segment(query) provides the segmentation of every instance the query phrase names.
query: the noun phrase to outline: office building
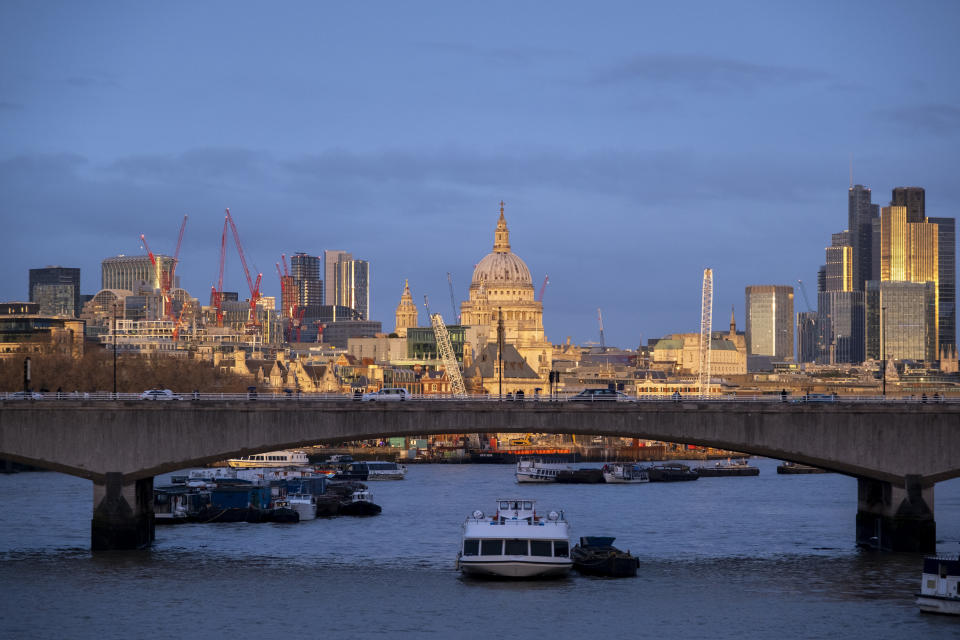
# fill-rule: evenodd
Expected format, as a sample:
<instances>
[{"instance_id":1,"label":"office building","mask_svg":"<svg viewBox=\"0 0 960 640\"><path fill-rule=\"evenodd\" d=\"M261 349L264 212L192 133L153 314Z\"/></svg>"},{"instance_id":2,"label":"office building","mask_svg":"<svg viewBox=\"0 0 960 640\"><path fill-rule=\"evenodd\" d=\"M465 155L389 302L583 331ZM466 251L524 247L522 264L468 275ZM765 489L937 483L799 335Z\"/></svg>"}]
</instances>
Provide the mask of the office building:
<instances>
[{"instance_id":1,"label":"office building","mask_svg":"<svg viewBox=\"0 0 960 640\"><path fill-rule=\"evenodd\" d=\"M335 280L335 295L333 303L337 305L344 306L354 309L358 312L363 320L368 320L370 308L369 293L369 265L367 261L349 258L348 254L341 256L336 263L334 272Z\"/></svg>"},{"instance_id":2,"label":"office building","mask_svg":"<svg viewBox=\"0 0 960 640\"><path fill-rule=\"evenodd\" d=\"M938 292L937 296L938 318L938 337L941 347L948 346L955 347L957 343L956 338L956 245L955 218L939 217L929 217L928 222L937 225L938 233Z\"/></svg>"},{"instance_id":3,"label":"office building","mask_svg":"<svg viewBox=\"0 0 960 640\"><path fill-rule=\"evenodd\" d=\"M131 256L119 255L105 259L101 262L102 278L101 289L127 290L137 294L144 289L151 291L160 289L164 273L169 274L174 264L173 257L162 255L154 255L158 265L155 267L149 256ZM180 284L176 282L172 285L177 288Z\"/></svg>"},{"instance_id":4,"label":"office building","mask_svg":"<svg viewBox=\"0 0 960 640\"><path fill-rule=\"evenodd\" d=\"M332 305L337 304L336 291L336 265L341 259L352 260L352 254L344 251L336 250L325 250L323 254L323 261L324 271L323 275L324 285L324 304Z\"/></svg>"},{"instance_id":5,"label":"office building","mask_svg":"<svg viewBox=\"0 0 960 640\"><path fill-rule=\"evenodd\" d=\"M848 220L849 244L852 250L852 276L853 290L863 291L865 281L871 279L871 275L873 259L873 220L877 219L879 211L878 205L871 203L871 190L862 185L851 185L848 192Z\"/></svg>"},{"instance_id":6,"label":"office building","mask_svg":"<svg viewBox=\"0 0 960 640\"><path fill-rule=\"evenodd\" d=\"M757 356L769 356L776 360L783 361L794 360L794 307L793 302L794 294L793 287L785 285L755 285L746 287L746 334L748 355Z\"/></svg>"},{"instance_id":7,"label":"office building","mask_svg":"<svg viewBox=\"0 0 960 640\"><path fill-rule=\"evenodd\" d=\"M906 282L883 282L871 281L867 283L866 302L866 325L867 329L866 344L867 350L866 357L875 359L906 360L933 362L937 359L936 336L935 284L931 282L918 283Z\"/></svg>"},{"instance_id":8,"label":"office building","mask_svg":"<svg viewBox=\"0 0 960 640\"><path fill-rule=\"evenodd\" d=\"M825 249L826 258L825 273L825 291L854 291L853 254L853 248L849 243L850 234L847 230L841 233L833 234L831 246Z\"/></svg>"},{"instance_id":9,"label":"office building","mask_svg":"<svg viewBox=\"0 0 960 640\"><path fill-rule=\"evenodd\" d=\"M820 349L819 335L817 325L817 312L813 311L806 311L797 314L797 361L804 363L811 363L816 361Z\"/></svg>"},{"instance_id":10,"label":"office building","mask_svg":"<svg viewBox=\"0 0 960 640\"><path fill-rule=\"evenodd\" d=\"M912 223L924 222L926 218L925 211L925 190L920 187L897 187L892 190L891 206L904 206L907 211L907 222Z\"/></svg>"},{"instance_id":11,"label":"office building","mask_svg":"<svg viewBox=\"0 0 960 640\"><path fill-rule=\"evenodd\" d=\"M301 307L312 305L324 305L324 290L321 278L321 261L319 257L312 256L300 251L291 257L291 270L290 275L293 281L293 294L296 298L294 304Z\"/></svg>"},{"instance_id":12,"label":"office building","mask_svg":"<svg viewBox=\"0 0 960 640\"><path fill-rule=\"evenodd\" d=\"M819 293L816 326L818 334L816 362L820 364L837 364L844 363L859 364L865 360L865 293L860 291L836 290Z\"/></svg>"},{"instance_id":13,"label":"office building","mask_svg":"<svg viewBox=\"0 0 960 640\"><path fill-rule=\"evenodd\" d=\"M81 309L80 294L80 268L66 268L58 266L49 266L44 268L30 269L28 289L29 301L39 303L39 315L55 317L79 317Z\"/></svg>"}]
</instances>

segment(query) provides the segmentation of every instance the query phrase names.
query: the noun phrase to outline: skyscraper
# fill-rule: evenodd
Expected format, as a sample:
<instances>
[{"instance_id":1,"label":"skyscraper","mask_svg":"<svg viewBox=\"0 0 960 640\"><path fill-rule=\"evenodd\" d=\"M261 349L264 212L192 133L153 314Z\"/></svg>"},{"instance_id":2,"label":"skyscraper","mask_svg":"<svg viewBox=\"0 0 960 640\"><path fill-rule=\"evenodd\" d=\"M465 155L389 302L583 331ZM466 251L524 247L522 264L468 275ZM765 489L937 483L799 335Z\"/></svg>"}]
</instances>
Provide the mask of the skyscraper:
<instances>
[{"instance_id":1,"label":"skyscraper","mask_svg":"<svg viewBox=\"0 0 960 640\"><path fill-rule=\"evenodd\" d=\"M956 346L956 245L955 218L939 217L929 217L927 221L937 225L938 233L938 302L938 334L941 347L948 345Z\"/></svg>"},{"instance_id":2,"label":"skyscraper","mask_svg":"<svg viewBox=\"0 0 960 640\"><path fill-rule=\"evenodd\" d=\"M321 262L319 257L312 256L302 252L298 252L291 257L291 276L293 280L293 287L296 297L296 305L303 307L310 305L324 305L324 296L323 283L320 277Z\"/></svg>"},{"instance_id":3,"label":"skyscraper","mask_svg":"<svg viewBox=\"0 0 960 640\"><path fill-rule=\"evenodd\" d=\"M746 334L748 355L762 355L781 360L792 360L794 355L793 306L794 291L792 286L780 285L755 285L746 287Z\"/></svg>"},{"instance_id":4,"label":"skyscraper","mask_svg":"<svg viewBox=\"0 0 960 640\"><path fill-rule=\"evenodd\" d=\"M80 301L80 268L66 268L58 266L49 266L44 268L30 269L28 289L29 301L40 304L39 312L41 315L78 317L81 310Z\"/></svg>"},{"instance_id":5,"label":"skyscraper","mask_svg":"<svg viewBox=\"0 0 960 640\"><path fill-rule=\"evenodd\" d=\"M907 210L907 222L913 223L924 222L926 218L925 211L925 190L920 187L897 187L892 190L891 206L905 206Z\"/></svg>"},{"instance_id":6,"label":"skyscraper","mask_svg":"<svg viewBox=\"0 0 960 640\"><path fill-rule=\"evenodd\" d=\"M818 351L815 361L821 364L860 363L865 360L865 318L864 291L834 290L818 293L818 307L816 323L819 332L818 339Z\"/></svg>"},{"instance_id":7,"label":"skyscraper","mask_svg":"<svg viewBox=\"0 0 960 640\"><path fill-rule=\"evenodd\" d=\"M825 250L826 258L825 291L852 291L854 282L853 273L853 249L849 242L850 234L847 231L833 234L832 245Z\"/></svg>"},{"instance_id":8,"label":"skyscraper","mask_svg":"<svg viewBox=\"0 0 960 640\"><path fill-rule=\"evenodd\" d=\"M341 255L335 266L336 287L334 304L345 306L357 311L363 320L368 320L370 307L369 300L369 265L368 261L351 259L347 255Z\"/></svg>"},{"instance_id":9,"label":"skyscraper","mask_svg":"<svg viewBox=\"0 0 960 640\"><path fill-rule=\"evenodd\" d=\"M848 192L848 221L849 243L852 248L852 276L853 290L863 290L865 281L871 279L871 268L873 260L872 221L878 217L878 205L871 203L871 190L861 185L851 185Z\"/></svg>"},{"instance_id":10,"label":"skyscraper","mask_svg":"<svg viewBox=\"0 0 960 640\"><path fill-rule=\"evenodd\" d=\"M867 332L867 357L877 359L926 361L931 362L936 359L936 328L935 285L931 282L916 283L910 282L884 282L870 281L868 285L866 300Z\"/></svg>"},{"instance_id":11,"label":"skyscraper","mask_svg":"<svg viewBox=\"0 0 960 640\"><path fill-rule=\"evenodd\" d=\"M336 264L341 258L348 259L352 259L352 255L348 252L337 250L324 250L323 256L324 270L323 276L324 282L324 303L328 305L338 305L336 293L337 286L336 273Z\"/></svg>"}]
</instances>

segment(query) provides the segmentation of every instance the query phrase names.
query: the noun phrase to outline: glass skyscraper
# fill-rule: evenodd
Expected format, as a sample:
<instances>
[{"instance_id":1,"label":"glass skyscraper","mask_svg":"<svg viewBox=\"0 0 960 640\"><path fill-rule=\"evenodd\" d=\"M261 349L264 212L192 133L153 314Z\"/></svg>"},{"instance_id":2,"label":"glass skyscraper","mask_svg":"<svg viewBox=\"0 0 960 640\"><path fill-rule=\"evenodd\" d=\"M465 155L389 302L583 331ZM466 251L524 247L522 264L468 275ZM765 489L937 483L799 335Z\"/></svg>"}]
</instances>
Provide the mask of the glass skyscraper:
<instances>
[{"instance_id":1,"label":"glass skyscraper","mask_svg":"<svg viewBox=\"0 0 960 640\"><path fill-rule=\"evenodd\" d=\"M794 292L792 286L780 285L755 285L746 287L746 335L748 355L758 355L769 356L781 360L792 360L794 356L793 304Z\"/></svg>"},{"instance_id":2,"label":"glass skyscraper","mask_svg":"<svg viewBox=\"0 0 960 640\"><path fill-rule=\"evenodd\" d=\"M81 311L80 304L80 268L66 268L58 266L50 266L45 268L29 269L28 301L39 303L39 315L78 317Z\"/></svg>"},{"instance_id":3,"label":"glass skyscraper","mask_svg":"<svg viewBox=\"0 0 960 640\"><path fill-rule=\"evenodd\" d=\"M864 282L872 278L873 249L873 222L879 215L879 206L871 202L871 190L863 185L851 185L848 192L848 221L849 243L852 249L852 276L853 290L863 291L865 286Z\"/></svg>"},{"instance_id":4,"label":"glass skyscraper","mask_svg":"<svg viewBox=\"0 0 960 640\"><path fill-rule=\"evenodd\" d=\"M938 333L940 346L950 345L956 347L956 245L955 218L939 217L930 217L927 221L937 225L938 231L938 318Z\"/></svg>"},{"instance_id":5,"label":"glass skyscraper","mask_svg":"<svg viewBox=\"0 0 960 640\"><path fill-rule=\"evenodd\" d=\"M324 305L324 296L323 283L320 276L321 262L320 258L299 251L291 257L291 275L296 298L295 305L303 307L310 305Z\"/></svg>"},{"instance_id":6,"label":"glass skyscraper","mask_svg":"<svg viewBox=\"0 0 960 640\"><path fill-rule=\"evenodd\" d=\"M819 343L816 361L821 364L860 363L865 360L865 304L864 291L826 291L818 294L817 326L819 333Z\"/></svg>"},{"instance_id":7,"label":"glass skyscraper","mask_svg":"<svg viewBox=\"0 0 960 640\"><path fill-rule=\"evenodd\" d=\"M867 357L877 359L926 361L933 362L936 358L936 322L935 285L931 282L918 283L906 282L867 282L868 289L866 297Z\"/></svg>"}]
</instances>

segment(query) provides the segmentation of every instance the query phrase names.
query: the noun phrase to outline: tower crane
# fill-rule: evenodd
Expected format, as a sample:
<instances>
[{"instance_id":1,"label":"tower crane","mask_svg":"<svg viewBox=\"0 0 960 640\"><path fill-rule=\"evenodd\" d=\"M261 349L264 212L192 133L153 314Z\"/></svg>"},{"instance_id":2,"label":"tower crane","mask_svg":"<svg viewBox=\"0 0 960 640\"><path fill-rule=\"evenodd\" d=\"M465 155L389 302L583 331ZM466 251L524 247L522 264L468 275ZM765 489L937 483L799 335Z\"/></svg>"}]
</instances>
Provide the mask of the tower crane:
<instances>
[{"instance_id":1,"label":"tower crane","mask_svg":"<svg viewBox=\"0 0 960 640\"><path fill-rule=\"evenodd\" d=\"M709 397L710 391L711 346L712 330L713 276L711 268L705 268L703 275L700 338L699 363L699 385L701 397Z\"/></svg>"},{"instance_id":2,"label":"tower crane","mask_svg":"<svg viewBox=\"0 0 960 640\"><path fill-rule=\"evenodd\" d=\"M813 312L808 296L805 285L802 280L798 279L797 281L802 294L806 305L809 312Z\"/></svg>"},{"instance_id":3,"label":"tower crane","mask_svg":"<svg viewBox=\"0 0 960 640\"><path fill-rule=\"evenodd\" d=\"M543 282L539 291L538 301L542 304L546 287L549 283L549 276L545 275Z\"/></svg>"},{"instance_id":4,"label":"tower crane","mask_svg":"<svg viewBox=\"0 0 960 640\"><path fill-rule=\"evenodd\" d=\"M168 319L179 325L180 320L176 317L173 311L171 295L172 285L175 281L175 273L183 238L187 218L185 214L179 229L178 238L175 250L170 266L166 271L162 269L162 264L156 257L149 247L144 234L140 234L140 241L147 253L155 272L155 281L160 289L163 302L162 314ZM178 333L174 331L174 341Z\"/></svg>"},{"instance_id":5,"label":"tower crane","mask_svg":"<svg viewBox=\"0 0 960 640\"><path fill-rule=\"evenodd\" d=\"M260 324L257 319L256 308L258 302L261 296L260 291L260 286L262 278L262 273L258 273L254 283L250 273L242 247L237 229L228 207L226 210L226 219L230 226L237 250L240 257L250 292L250 306L247 327L248 331L260 326Z\"/></svg>"},{"instance_id":6,"label":"tower crane","mask_svg":"<svg viewBox=\"0 0 960 640\"><path fill-rule=\"evenodd\" d=\"M217 327L223 327L223 313L222 309L223 297L223 278L225 261L227 238L228 224L227 217L225 217L221 238L219 258L219 274L217 284L211 287L211 304L215 309Z\"/></svg>"},{"instance_id":7,"label":"tower crane","mask_svg":"<svg viewBox=\"0 0 960 640\"><path fill-rule=\"evenodd\" d=\"M431 314L427 296L424 296L424 305L428 311L438 348L439 354L450 382L452 394L456 397L466 397L466 391L460 368L455 356L447 329L440 314Z\"/></svg>"},{"instance_id":8,"label":"tower crane","mask_svg":"<svg viewBox=\"0 0 960 640\"><path fill-rule=\"evenodd\" d=\"M460 320L460 316L457 311L456 298L455 300L454 290L451 273L447 271L447 277L450 295L450 297L453 313L453 317L459 325Z\"/></svg>"}]
</instances>

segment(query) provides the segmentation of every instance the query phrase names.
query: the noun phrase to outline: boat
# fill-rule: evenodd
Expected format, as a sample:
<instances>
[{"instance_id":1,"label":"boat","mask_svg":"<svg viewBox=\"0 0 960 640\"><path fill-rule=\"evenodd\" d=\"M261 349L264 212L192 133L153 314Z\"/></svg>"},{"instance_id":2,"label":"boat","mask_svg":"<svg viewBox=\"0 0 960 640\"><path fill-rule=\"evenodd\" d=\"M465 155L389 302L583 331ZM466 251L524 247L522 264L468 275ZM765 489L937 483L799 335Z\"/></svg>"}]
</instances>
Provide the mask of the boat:
<instances>
[{"instance_id":1,"label":"boat","mask_svg":"<svg viewBox=\"0 0 960 640\"><path fill-rule=\"evenodd\" d=\"M777 474L812 474L827 473L827 470L817 467L791 462L785 462L777 466Z\"/></svg>"},{"instance_id":2,"label":"boat","mask_svg":"<svg viewBox=\"0 0 960 640\"><path fill-rule=\"evenodd\" d=\"M712 466L699 466L694 469L700 477L753 476L759 475L759 468L750 465L746 459L732 460L728 460L724 462L717 462Z\"/></svg>"},{"instance_id":3,"label":"boat","mask_svg":"<svg viewBox=\"0 0 960 640\"><path fill-rule=\"evenodd\" d=\"M571 484L575 483L580 484L587 484L604 483L604 478L602 469L596 468L583 468L581 469L559 470L556 476L556 483L562 483Z\"/></svg>"},{"instance_id":4,"label":"boat","mask_svg":"<svg viewBox=\"0 0 960 640\"><path fill-rule=\"evenodd\" d=\"M698 479L698 473L692 470L686 465L678 463L669 463L665 464L655 465L646 468L650 482L694 481Z\"/></svg>"},{"instance_id":5,"label":"boat","mask_svg":"<svg viewBox=\"0 0 960 640\"><path fill-rule=\"evenodd\" d=\"M916 594L918 607L924 612L954 615L960 615L960 556L954 555L940 555L924 558L920 592Z\"/></svg>"},{"instance_id":6,"label":"boat","mask_svg":"<svg viewBox=\"0 0 960 640\"><path fill-rule=\"evenodd\" d=\"M407 472L407 466L395 462L381 461L369 461L365 462L352 462L338 471L335 478L345 480L365 481L380 480L403 480Z\"/></svg>"},{"instance_id":7,"label":"boat","mask_svg":"<svg viewBox=\"0 0 960 640\"><path fill-rule=\"evenodd\" d=\"M651 481L647 470L636 464L628 463L613 463L611 464L605 464L603 468L603 478L605 483L620 484L628 484L647 483Z\"/></svg>"},{"instance_id":8,"label":"boat","mask_svg":"<svg viewBox=\"0 0 960 640\"><path fill-rule=\"evenodd\" d=\"M227 461L228 466L235 468L283 467L286 466L304 466L310 464L307 455L301 451L293 451L286 450L282 451L273 451L237 458L232 458Z\"/></svg>"},{"instance_id":9,"label":"boat","mask_svg":"<svg viewBox=\"0 0 960 640\"><path fill-rule=\"evenodd\" d=\"M628 552L623 551L613 546L614 537L585 536L580 538L580 542L573 547L570 554L573 562L573 568L582 574L615 577L630 577L635 576L640 561Z\"/></svg>"},{"instance_id":10,"label":"boat","mask_svg":"<svg viewBox=\"0 0 960 640\"><path fill-rule=\"evenodd\" d=\"M522 458L517 462L515 474L517 483L533 483L556 482L559 471L567 471L572 470L570 466L564 463L545 462L541 459L535 458Z\"/></svg>"},{"instance_id":11,"label":"boat","mask_svg":"<svg viewBox=\"0 0 960 640\"><path fill-rule=\"evenodd\" d=\"M339 515L360 516L367 516L376 515L383 511L381 507L373 502L372 493L366 489L356 489L350 496L348 500L341 502L339 510Z\"/></svg>"},{"instance_id":12,"label":"boat","mask_svg":"<svg viewBox=\"0 0 960 640\"><path fill-rule=\"evenodd\" d=\"M462 542L456 565L464 575L512 578L560 577L568 574L573 563L570 557L569 525L562 511L551 511L544 516L538 515L535 508L536 501L529 499L499 499L493 515L487 516L480 510L475 511L465 519L462 528Z\"/></svg>"},{"instance_id":13,"label":"boat","mask_svg":"<svg viewBox=\"0 0 960 640\"><path fill-rule=\"evenodd\" d=\"M268 522L279 523L296 523L300 521L299 513L296 509L292 508L287 499L275 499L272 506L264 515L263 520Z\"/></svg>"},{"instance_id":14,"label":"boat","mask_svg":"<svg viewBox=\"0 0 960 640\"><path fill-rule=\"evenodd\" d=\"M317 497L308 493L292 493L287 495L289 506L299 514L299 520L302 521L315 519L317 515Z\"/></svg>"}]
</instances>

